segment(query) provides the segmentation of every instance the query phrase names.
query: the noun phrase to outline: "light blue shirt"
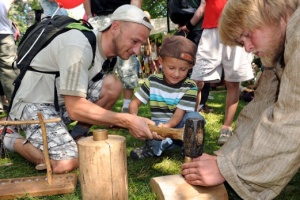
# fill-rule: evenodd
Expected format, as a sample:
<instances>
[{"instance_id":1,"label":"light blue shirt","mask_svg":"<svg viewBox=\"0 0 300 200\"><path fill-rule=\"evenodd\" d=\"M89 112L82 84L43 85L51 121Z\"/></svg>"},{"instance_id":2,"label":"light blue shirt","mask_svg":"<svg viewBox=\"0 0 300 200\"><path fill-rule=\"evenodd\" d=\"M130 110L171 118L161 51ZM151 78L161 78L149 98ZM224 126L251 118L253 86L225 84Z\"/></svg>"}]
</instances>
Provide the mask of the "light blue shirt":
<instances>
[{"instance_id":1,"label":"light blue shirt","mask_svg":"<svg viewBox=\"0 0 300 200\"><path fill-rule=\"evenodd\" d=\"M5 4L3 0L0 0L0 34L13 34L8 17L7 9Z\"/></svg>"},{"instance_id":2,"label":"light blue shirt","mask_svg":"<svg viewBox=\"0 0 300 200\"><path fill-rule=\"evenodd\" d=\"M51 2L48 0L40 0L40 3L43 9L44 13L43 12L43 17L45 17L52 16L58 7L58 4L55 2ZM68 15L68 12L63 8L59 8L59 9L56 13L55 15Z\"/></svg>"}]
</instances>

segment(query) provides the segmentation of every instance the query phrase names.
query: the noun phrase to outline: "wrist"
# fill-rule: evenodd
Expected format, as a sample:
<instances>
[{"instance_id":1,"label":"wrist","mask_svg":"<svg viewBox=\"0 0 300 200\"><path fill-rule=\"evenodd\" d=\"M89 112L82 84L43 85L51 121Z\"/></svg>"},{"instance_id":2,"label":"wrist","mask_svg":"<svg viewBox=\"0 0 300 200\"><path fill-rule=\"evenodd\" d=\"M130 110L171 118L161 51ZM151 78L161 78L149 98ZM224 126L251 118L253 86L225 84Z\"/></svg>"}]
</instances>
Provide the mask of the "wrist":
<instances>
[{"instance_id":1,"label":"wrist","mask_svg":"<svg viewBox=\"0 0 300 200\"><path fill-rule=\"evenodd\" d=\"M89 19L93 17L93 16L94 15L90 14L88 15L87 16L88 20Z\"/></svg>"},{"instance_id":2,"label":"wrist","mask_svg":"<svg viewBox=\"0 0 300 200\"><path fill-rule=\"evenodd\" d=\"M186 28L190 31L192 31L195 27L196 26L190 23L192 22L188 21L185 26L186 26Z\"/></svg>"}]
</instances>

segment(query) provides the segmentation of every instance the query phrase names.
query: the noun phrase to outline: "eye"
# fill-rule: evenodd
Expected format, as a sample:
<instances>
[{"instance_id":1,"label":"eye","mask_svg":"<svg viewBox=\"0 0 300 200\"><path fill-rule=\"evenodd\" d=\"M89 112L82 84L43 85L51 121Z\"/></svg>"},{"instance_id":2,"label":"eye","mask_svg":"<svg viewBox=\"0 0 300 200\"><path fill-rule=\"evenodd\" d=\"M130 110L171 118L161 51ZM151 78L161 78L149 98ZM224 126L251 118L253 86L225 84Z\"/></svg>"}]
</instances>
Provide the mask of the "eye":
<instances>
[{"instance_id":1,"label":"eye","mask_svg":"<svg viewBox=\"0 0 300 200\"><path fill-rule=\"evenodd\" d=\"M238 43L240 47L244 47L244 42L243 41Z\"/></svg>"},{"instance_id":2,"label":"eye","mask_svg":"<svg viewBox=\"0 0 300 200\"><path fill-rule=\"evenodd\" d=\"M188 70L188 68L180 68L180 70L184 72Z\"/></svg>"}]
</instances>

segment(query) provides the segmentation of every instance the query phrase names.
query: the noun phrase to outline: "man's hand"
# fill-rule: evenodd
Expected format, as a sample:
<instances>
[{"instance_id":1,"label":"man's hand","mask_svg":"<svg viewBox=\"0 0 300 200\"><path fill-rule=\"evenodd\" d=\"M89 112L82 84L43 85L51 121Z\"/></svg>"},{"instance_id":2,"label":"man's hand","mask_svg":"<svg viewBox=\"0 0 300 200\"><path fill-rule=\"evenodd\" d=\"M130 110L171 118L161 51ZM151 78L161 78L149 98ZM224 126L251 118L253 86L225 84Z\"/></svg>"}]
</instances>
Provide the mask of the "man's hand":
<instances>
[{"instance_id":1,"label":"man's hand","mask_svg":"<svg viewBox=\"0 0 300 200\"><path fill-rule=\"evenodd\" d=\"M154 122L147 118L141 117L134 115L128 114L127 120L129 120L129 123L127 127L131 133L135 138L143 140L148 139L161 139L161 137L154 132L151 132L148 126L148 124L155 125L155 122Z\"/></svg>"},{"instance_id":2,"label":"man's hand","mask_svg":"<svg viewBox=\"0 0 300 200\"><path fill-rule=\"evenodd\" d=\"M224 177L222 175L219 170L217 163L217 157L206 154L203 154L203 155L199 157L192 160L192 162L183 164L182 169L182 174L188 183L194 185L209 186L213 186L221 184L225 181Z\"/></svg>"}]
</instances>

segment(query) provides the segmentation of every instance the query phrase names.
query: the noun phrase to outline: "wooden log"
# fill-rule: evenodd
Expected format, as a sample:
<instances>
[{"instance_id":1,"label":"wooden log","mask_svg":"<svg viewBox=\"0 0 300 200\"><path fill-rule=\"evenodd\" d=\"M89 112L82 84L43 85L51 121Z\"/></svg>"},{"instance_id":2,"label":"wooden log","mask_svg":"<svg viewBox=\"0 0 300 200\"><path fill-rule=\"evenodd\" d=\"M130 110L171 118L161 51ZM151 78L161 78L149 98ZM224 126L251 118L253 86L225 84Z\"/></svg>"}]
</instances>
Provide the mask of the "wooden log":
<instances>
[{"instance_id":1,"label":"wooden log","mask_svg":"<svg viewBox=\"0 0 300 200\"><path fill-rule=\"evenodd\" d=\"M158 200L215 200L228 200L228 195L225 186L222 184L217 186L211 187L207 187L195 186L188 184L182 176L183 175L167 175L169 176L164 176L152 178L151 177L150 184L152 192L156 194Z\"/></svg>"},{"instance_id":2,"label":"wooden log","mask_svg":"<svg viewBox=\"0 0 300 200\"><path fill-rule=\"evenodd\" d=\"M79 165L80 173L79 177L80 181L82 196L83 200L128 200L127 166L126 147L126 142L124 137L115 135L111 135L107 136L107 130L94 130L93 134L96 137L87 137L78 141L79 161ZM101 134L106 134L106 137L101 136Z\"/></svg>"}]
</instances>

